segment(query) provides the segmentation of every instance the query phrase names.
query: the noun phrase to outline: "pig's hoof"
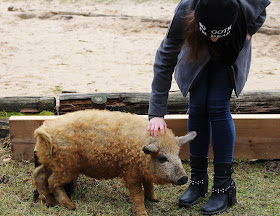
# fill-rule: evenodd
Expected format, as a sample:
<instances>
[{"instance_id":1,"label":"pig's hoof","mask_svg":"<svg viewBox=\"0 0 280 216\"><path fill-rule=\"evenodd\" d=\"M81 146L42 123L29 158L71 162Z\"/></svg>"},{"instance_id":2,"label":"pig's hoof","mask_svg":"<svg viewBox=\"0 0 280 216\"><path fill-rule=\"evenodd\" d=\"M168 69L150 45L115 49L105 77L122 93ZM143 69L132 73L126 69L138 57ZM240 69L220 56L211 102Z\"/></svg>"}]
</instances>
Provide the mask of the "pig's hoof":
<instances>
[{"instance_id":1,"label":"pig's hoof","mask_svg":"<svg viewBox=\"0 0 280 216\"><path fill-rule=\"evenodd\" d=\"M55 198L52 196L48 197L47 197L45 201L46 202L46 206L49 207L55 206L56 203L57 205Z\"/></svg>"},{"instance_id":2,"label":"pig's hoof","mask_svg":"<svg viewBox=\"0 0 280 216\"><path fill-rule=\"evenodd\" d=\"M160 200L158 199L149 199L149 201L154 202L160 202Z\"/></svg>"},{"instance_id":3,"label":"pig's hoof","mask_svg":"<svg viewBox=\"0 0 280 216\"><path fill-rule=\"evenodd\" d=\"M132 215L137 216L148 216L147 212L146 211L144 212L136 212Z\"/></svg>"},{"instance_id":4,"label":"pig's hoof","mask_svg":"<svg viewBox=\"0 0 280 216\"><path fill-rule=\"evenodd\" d=\"M157 196L153 197L146 197L146 199L152 202L159 202L160 201Z\"/></svg>"},{"instance_id":5,"label":"pig's hoof","mask_svg":"<svg viewBox=\"0 0 280 216\"><path fill-rule=\"evenodd\" d=\"M47 207L51 207L55 206L55 202L53 201L46 201L46 205Z\"/></svg>"},{"instance_id":6,"label":"pig's hoof","mask_svg":"<svg viewBox=\"0 0 280 216\"><path fill-rule=\"evenodd\" d=\"M70 210L75 210L76 208L77 207L73 204L72 206L66 207Z\"/></svg>"},{"instance_id":7,"label":"pig's hoof","mask_svg":"<svg viewBox=\"0 0 280 216\"><path fill-rule=\"evenodd\" d=\"M76 208L75 204L71 203L62 203L61 206L63 206L70 210L75 210Z\"/></svg>"}]
</instances>

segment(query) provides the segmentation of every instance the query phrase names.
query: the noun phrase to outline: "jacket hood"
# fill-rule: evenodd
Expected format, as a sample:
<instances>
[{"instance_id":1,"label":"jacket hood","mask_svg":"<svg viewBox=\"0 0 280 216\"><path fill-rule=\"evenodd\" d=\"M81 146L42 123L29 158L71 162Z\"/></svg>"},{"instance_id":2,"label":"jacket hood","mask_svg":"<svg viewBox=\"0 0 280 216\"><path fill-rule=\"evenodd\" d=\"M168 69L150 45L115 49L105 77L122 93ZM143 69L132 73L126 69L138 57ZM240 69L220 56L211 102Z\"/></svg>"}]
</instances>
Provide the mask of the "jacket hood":
<instances>
[{"instance_id":1,"label":"jacket hood","mask_svg":"<svg viewBox=\"0 0 280 216\"><path fill-rule=\"evenodd\" d=\"M167 35L168 38L180 39L184 40L185 36L184 35L184 30L183 26L185 25L185 20L186 16L191 10L195 10L195 8L198 2L198 0L181 0L175 10L175 14L171 23L170 23ZM242 11L243 11L247 24L249 24L255 21L270 3L270 1L268 0L236 0L238 1Z\"/></svg>"}]
</instances>

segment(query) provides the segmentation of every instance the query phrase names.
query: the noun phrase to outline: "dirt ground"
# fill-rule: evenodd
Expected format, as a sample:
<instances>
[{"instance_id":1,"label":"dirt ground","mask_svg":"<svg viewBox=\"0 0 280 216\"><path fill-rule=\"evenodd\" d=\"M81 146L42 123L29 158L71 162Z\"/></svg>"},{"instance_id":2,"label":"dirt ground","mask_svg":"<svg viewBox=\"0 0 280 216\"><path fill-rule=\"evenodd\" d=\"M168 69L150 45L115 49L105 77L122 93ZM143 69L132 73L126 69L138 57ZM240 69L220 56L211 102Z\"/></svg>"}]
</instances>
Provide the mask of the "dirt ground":
<instances>
[{"instance_id":1,"label":"dirt ground","mask_svg":"<svg viewBox=\"0 0 280 216\"><path fill-rule=\"evenodd\" d=\"M172 1L154 0L140 2L135 0L102 1L94 0L16 0L12 1L0 0L0 90L0 97L11 96L54 96L63 91L68 91L85 93L90 92L149 92L153 76L153 64L156 51L167 30L168 23L172 18L177 3ZM267 19L264 25L264 29L272 30L272 34L257 33L253 38L253 57L251 70L245 90L280 90L280 71L279 67L280 59L280 0L272 0L271 4L267 9ZM171 90L178 90L177 84L173 81Z\"/></svg>"}]
</instances>

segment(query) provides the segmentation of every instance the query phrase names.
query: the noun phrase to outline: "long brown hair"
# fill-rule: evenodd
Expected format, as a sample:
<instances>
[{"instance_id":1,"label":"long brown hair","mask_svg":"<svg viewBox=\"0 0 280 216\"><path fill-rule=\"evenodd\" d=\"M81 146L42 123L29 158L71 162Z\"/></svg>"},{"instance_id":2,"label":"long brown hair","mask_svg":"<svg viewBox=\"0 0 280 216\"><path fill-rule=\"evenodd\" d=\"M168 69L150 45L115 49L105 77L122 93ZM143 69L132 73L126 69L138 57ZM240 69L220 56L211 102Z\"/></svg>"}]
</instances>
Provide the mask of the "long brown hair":
<instances>
[{"instance_id":1,"label":"long brown hair","mask_svg":"<svg viewBox=\"0 0 280 216\"><path fill-rule=\"evenodd\" d=\"M204 59L199 59L199 54L202 49L206 46L206 41L203 35L200 31L198 26L195 20L194 11L191 11L189 15L188 15L186 19L185 32L185 38L184 45L186 45L189 47L190 51L186 59L186 61L196 61L200 63Z\"/></svg>"}]
</instances>

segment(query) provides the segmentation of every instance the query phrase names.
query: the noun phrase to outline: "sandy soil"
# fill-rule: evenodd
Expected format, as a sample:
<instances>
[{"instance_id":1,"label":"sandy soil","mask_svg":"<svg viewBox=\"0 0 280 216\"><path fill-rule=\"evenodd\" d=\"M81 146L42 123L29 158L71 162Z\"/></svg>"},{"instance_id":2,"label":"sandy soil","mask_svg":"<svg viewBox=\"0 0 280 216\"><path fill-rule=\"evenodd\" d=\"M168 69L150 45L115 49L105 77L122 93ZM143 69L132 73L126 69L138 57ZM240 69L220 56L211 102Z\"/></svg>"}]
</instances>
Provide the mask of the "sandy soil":
<instances>
[{"instance_id":1,"label":"sandy soil","mask_svg":"<svg viewBox=\"0 0 280 216\"><path fill-rule=\"evenodd\" d=\"M63 91L69 91L85 93L90 92L149 92L153 76L153 64L155 53L167 29L166 21L170 21L177 3L156 0L139 3L134 0L103 1L91 0L18 0L11 1L1 0L0 5L0 90L0 97L9 96L54 96ZM280 34L269 35L258 33L253 38L253 56L251 72L245 90L280 90ZM264 28L280 30L280 0L272 0L272 4L267 9L268 16ZM171 90L179 90L174 80Z\"/></svg>"}]
</instances>

